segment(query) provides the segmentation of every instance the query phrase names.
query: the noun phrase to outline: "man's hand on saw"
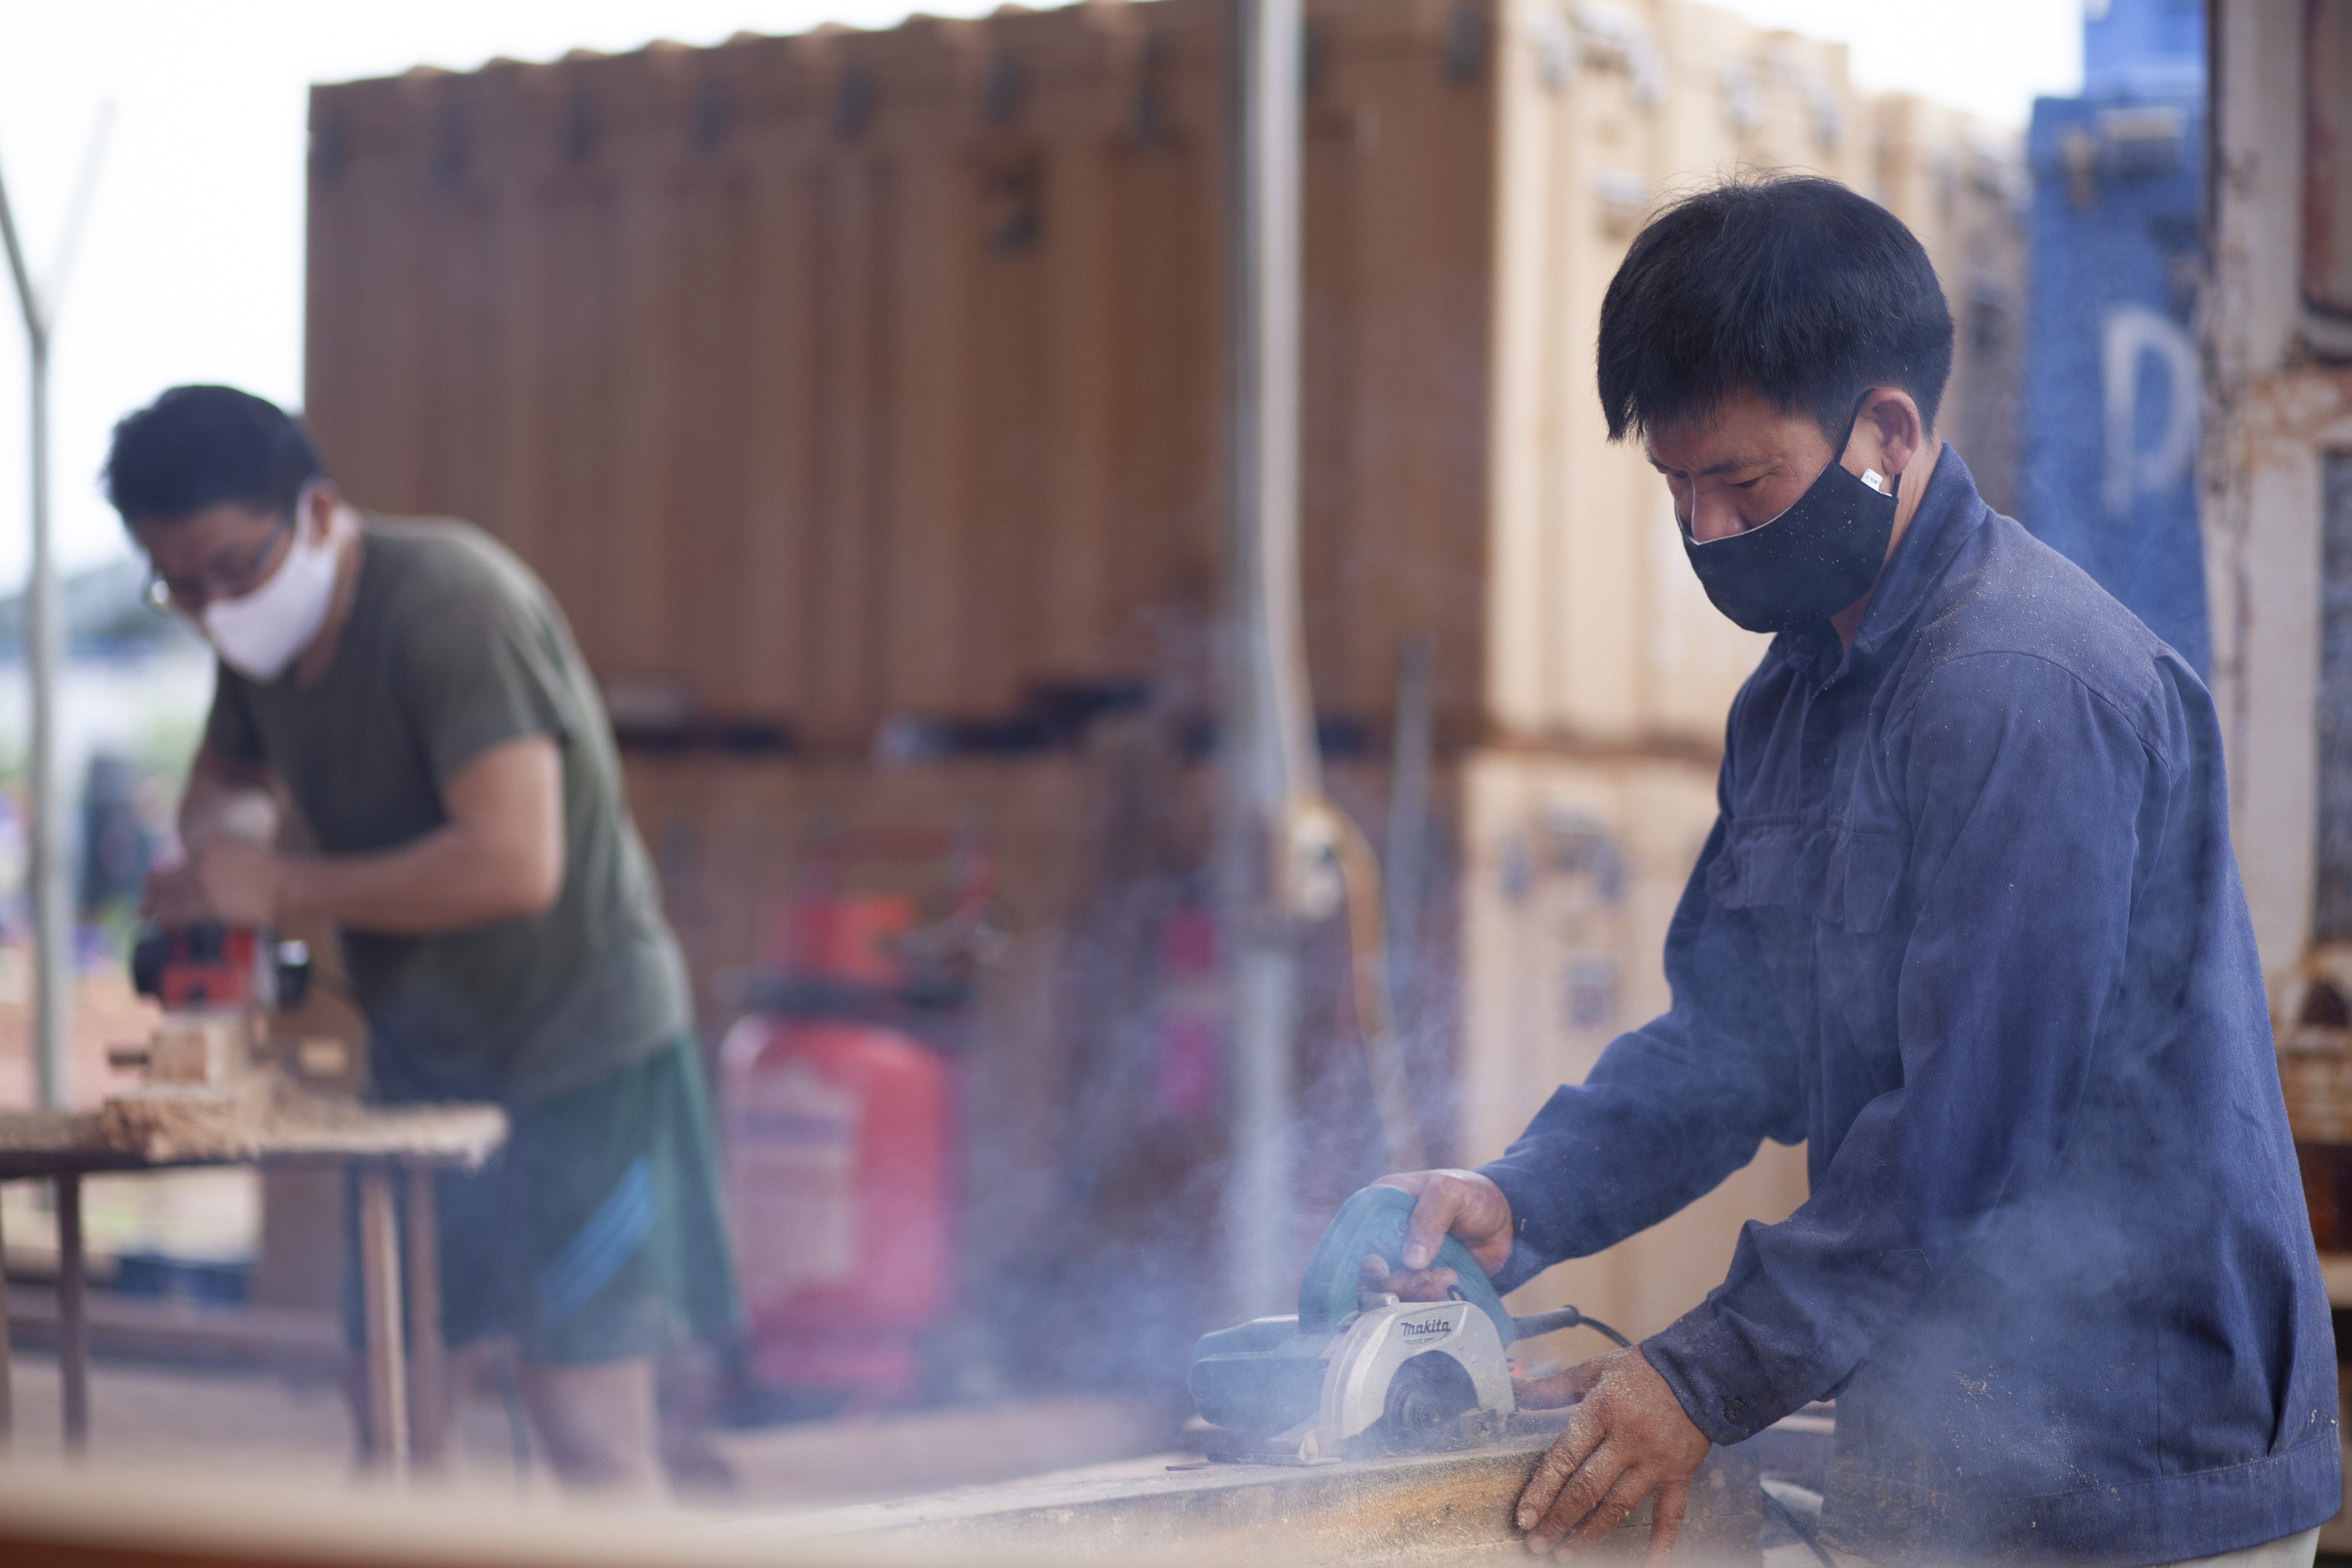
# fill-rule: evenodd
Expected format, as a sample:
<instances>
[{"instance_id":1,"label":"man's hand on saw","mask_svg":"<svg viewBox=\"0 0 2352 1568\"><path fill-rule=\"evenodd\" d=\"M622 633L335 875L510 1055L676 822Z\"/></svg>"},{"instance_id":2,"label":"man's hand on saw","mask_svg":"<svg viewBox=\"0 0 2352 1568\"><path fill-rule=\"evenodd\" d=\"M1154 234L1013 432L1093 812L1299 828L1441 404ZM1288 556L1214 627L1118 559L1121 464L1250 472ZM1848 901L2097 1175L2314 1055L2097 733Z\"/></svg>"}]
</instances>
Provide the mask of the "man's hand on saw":
<instances>
[{"instance_id":1,"label":"man's hand on saw","mask_svg":"<svg viewBox=\"0 0 2352 1568\"><path fill-rule=\"evenodd\" d=\"M194 850L185 863L148 877L141 913L162 924L177 926L212 919L238 927L270 922L278 914L285 863L268 848L236 839L222 837Z\"/></svg>"},{"instance_id":2,"label":"man's hand on saw","mask_svg":"<svg viewBox=\"0 0 2352 1568\"><path fill-rule=\"evenodd\" d=\"M1409 1219L1402 1259L1365 1258L1364 1288L1387 1290L1407 1300L1444 1300L1457 1281L1453 1269L1430 1267L1450 1231L1490 1277L1501 1269L1509 1258L1516 1231L1508 1200L1492 1180L1476 1172L1456 1169L1386 1175L1378 1183L1413 1194L1417 1201ZM1381 1279L1382 1266L1393 1270Z\"/></svg>"},{"instance_id":3,"label":"man's hand on saw","mask_svg":"<svg viewBox=\"0 0 2352 1568\"><path fill-rule=\"evenodd\" d=\"M1564 1555L1593 1547L1625 1521L1644 1496L1654 1496L1653 1534L1645 1563L1664 1563L1685 1515L1693 1476L1711 1447L1710 1440L1689 1420L1671 1388L1636 1348L1628 1346L1546 1378L1515 1383L1519 1404L1530 1407L1577 1406L1522 1493L1515 1517L1531 1552L1540 1554L1561 1549Z\"/></svg>"}]
</instances>

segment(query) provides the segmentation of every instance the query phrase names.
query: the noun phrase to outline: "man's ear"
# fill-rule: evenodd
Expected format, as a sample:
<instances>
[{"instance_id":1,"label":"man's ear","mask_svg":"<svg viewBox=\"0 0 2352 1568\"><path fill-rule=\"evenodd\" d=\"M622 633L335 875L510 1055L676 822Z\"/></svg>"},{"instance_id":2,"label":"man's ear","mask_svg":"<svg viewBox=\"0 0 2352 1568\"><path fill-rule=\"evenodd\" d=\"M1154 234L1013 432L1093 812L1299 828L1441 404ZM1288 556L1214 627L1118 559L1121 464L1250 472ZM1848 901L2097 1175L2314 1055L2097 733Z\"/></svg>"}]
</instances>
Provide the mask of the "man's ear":
<instances>
[{"instance_id":1,"label":"man's ear","mask_svg":"<svg viewBox=\"0 0 2352 1568\"><path fill-rule=\"evenodd\" d=\"M314 539L324 540L330 536L335 513L341 503L340 494L332 480L321 478L308 487L300 521Z\"/></svg>"},{"instance_id":2,"label":"man's ear","mask_svg":"<svg viewBox=\"0 0 2352 1568\"><path fill-rule=\"evenodd\" d=\"M1878 461L1873 465L1891 475L1903 473L1929 439L1916 403L1908 393L1895 386L1873 387L1864 396L1862 420L1877 432Z\"/></svg>"}]
</instances>

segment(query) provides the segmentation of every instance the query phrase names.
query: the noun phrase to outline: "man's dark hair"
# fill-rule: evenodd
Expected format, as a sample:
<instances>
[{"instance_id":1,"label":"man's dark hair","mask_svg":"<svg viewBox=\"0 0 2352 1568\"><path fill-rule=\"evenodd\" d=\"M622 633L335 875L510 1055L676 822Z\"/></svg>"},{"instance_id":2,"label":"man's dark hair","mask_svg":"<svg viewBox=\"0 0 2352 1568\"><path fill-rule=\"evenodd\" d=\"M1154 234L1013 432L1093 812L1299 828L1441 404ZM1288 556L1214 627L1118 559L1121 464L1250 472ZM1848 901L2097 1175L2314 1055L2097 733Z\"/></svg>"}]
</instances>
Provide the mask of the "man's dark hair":
<instances>
[{"instance_id":1,"label":"man's dark hair","mask_svg":"<svg viewBox=\"0 0 2352 1568\"><path fill-rule=\"evenodd\" d=\"M273 515L292 504L305 484L325 473L310 442L297 421L269 401L225 385L183 385L167 389L150 405L125 416L114 428L104 476L109 500L124 519L176 519L226 500Z\"/></svg>"},{"instance_id":2,"label":"man's dark hair","mask_svg":"<svg viewBox=\"0 0 2352 1568\"><path fill-rule=\"evenodd\" d=\"M1655 216L1636 237L1603 298L1597 354L1599 391L1612 441L1714 408L1727 395L1748 388L1789 412L1809 414L1840 447L1864 389L1891 384L1909 393L1931 430L1951 366L1954 326L1938 279L1918 239L1885 208L1834 182L1811 175L1738 179L1680 199Z\"/></svg>"}]
</instances>

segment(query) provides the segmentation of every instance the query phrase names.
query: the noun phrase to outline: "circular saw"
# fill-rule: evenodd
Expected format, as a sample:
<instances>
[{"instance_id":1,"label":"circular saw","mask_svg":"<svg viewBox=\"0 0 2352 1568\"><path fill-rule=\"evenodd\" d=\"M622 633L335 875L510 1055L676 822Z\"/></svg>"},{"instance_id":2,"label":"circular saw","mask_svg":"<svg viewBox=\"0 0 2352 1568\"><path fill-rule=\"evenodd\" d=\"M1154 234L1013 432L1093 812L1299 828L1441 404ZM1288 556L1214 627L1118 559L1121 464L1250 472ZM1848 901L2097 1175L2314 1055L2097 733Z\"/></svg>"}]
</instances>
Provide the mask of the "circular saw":
<instances>
[{"instance_id":1,"label":"circular saw","mask_svg":"<svg viewBox=\"0 0 2352 1568\"><path fill-rule=\"evenodd\" d=\"M1517 1341L1569 1327L1587 1325L1624 1345L1625 1338L1571 1307L1514 1318L1459 1240L1448 1236L1432 1266L1452 1268L1458 1279L1450 1300L1412 1302L1361 1288L1360 1272L1367 1255L1400 1261L1414 1196L1398 1188L1376 1184L1355 1193L1330 1223L1309 1260L1295 1316L1262 1318L1202 1337L1187 1381L1201 1415L1244 1439L1244 1458L1296 1463L1464 1447L1506 1436L1517 1412L1507 1348Z\"/></svg>"}]
</instances>

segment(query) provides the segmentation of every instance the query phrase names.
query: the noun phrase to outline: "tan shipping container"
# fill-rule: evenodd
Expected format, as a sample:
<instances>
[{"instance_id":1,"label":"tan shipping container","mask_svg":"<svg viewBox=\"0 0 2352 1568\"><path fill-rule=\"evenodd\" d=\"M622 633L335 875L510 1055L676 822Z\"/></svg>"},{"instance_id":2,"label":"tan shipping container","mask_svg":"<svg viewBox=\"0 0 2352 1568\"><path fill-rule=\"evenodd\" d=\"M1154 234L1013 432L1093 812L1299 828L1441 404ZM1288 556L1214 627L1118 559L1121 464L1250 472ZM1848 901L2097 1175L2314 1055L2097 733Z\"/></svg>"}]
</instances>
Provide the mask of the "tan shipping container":
<instances>
[{"instance_id":1,"label":"tan shipping container","mask_svg":"<svg viewBox=\"0 0 2352 1568\"><path fill-rule=\"evenodd\" d=\"M308 415L346 489L364 505L467 516L499 533L547 578L625 718L685 714L752 746L791 732L793 755L638 755L631 786L715 1028L728 1006L715 977L756 955L760 924L817 823L982 821L1001 848L1015 957L988 982L966 1120L975 1290L1026 1300L1069 1251L1131 1246L1145 1221L1198 1243L1220 1134L1154 1120L1137 1087L1153 923L1202 864L1213 774L1198 754L1213 685L1224 489L1231 8L1214 0L1091 1L1057 10L524 64L320 88L313 96ZM1403 640L1434 645L1439 749L1412 1040L1434 1146L1454 1160L1487 1158L1615 1033L1661 1007L1664 927L1707 824L1725 708L1764 646L1713 612L1683 562L1664 493L1638 450L1609 446L1591 389L1601 294L1643 217L1662 196L1740 168L1810 167L1874 194L1921 234L1961 321L1961 358L1943 424L1997 502L2012 484L2018 239L2013 142L1931 105L1859 93L1841 47L1769 32L1685 0L1310 0L1306 145L1305 617L1317 702L1341 752L1384 748ZM1803 1197L1802 1151L1771 1150L1685 1216L1529 1287L1641 1332L1662 1326L1718 1278L1741 1219L1778 1217ZM1380 1169L1335 931L1315 935L1299 1064L1312 1213ZM908 715L1004 742L1052 692L1149 694L1142 714L1019 760L878 763ZM1333 789L1369 828L1384 818L1387 770L1362 759L1335 766Z\"/></svg>"},{"instance_id":2,"label":"tan shipping container","mask_svg":"<svg viewBox=\"0 0 2352 1568\"><path fill-rule=\"evenodd\" d=\"M478 517L541 569L607 678L657 682L704 712L782 725L827 753L863 752L888 714L1002 718L1039 685L1163 683L1197 668L1214 603L1223 439L1227 16L1211 0L1092 3L1057 11L488 68L319 89L314 108L309 416L353 492L383 508ZM1882 195L1936 252L1967 330L1948 424L1998 495L2012 456L2014 223L2002 142L1944 110L1853 93L1841 47L1751 29L1721 11L1664 0L1640 10L1437 0L1347 0L1313 6L1307 200L1306 626L1321 708L1378 731L1404 633L1436 637L1444 736L1706 747L1758 643L1717 620L1680 564L1656 486L1635 451L1608 447L1590 394L1591 321L1623 244L1658 197L1739 167L1812 167Z\"/></svg>"}]
</instances>

